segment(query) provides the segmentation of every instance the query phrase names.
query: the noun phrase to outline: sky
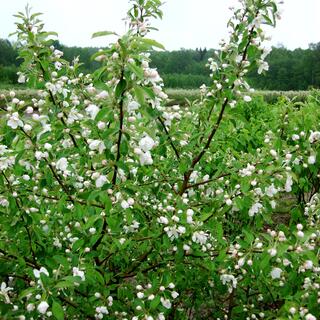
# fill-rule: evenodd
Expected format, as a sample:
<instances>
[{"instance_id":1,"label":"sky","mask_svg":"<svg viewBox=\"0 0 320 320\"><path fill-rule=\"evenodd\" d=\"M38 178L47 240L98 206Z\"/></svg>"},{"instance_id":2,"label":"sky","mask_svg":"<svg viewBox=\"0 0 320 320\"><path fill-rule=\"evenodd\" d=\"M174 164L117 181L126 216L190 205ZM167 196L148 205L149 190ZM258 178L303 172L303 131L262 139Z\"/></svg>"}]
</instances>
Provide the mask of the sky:
<instances>
[{"instance_id":1,"label":"sky","mask_svg":"<svg viewBox=\"0 0 320 320\"><path fill-rule=\"evenodd\" d=\"M104 38L91 39L91 35L95 32L104 30L120 32L125 32L125 24L123 19L129 6L127 0L0 0L0 38L8 38L9 34L15 31L15 19L12 15L19 11L23 11L27 3L33 8L33 12L42 12L47 31L58 31L60 43L70 46L106 46L108 40ZM163 20L153 23L160 30L152 34L152 38L163 44L167 50L176 50L182 48L217 48L220 39L227 36L226 24L230 16L229 7L237 3L237 0L167 0L163 7L164 15ZM320 10L320 0L285 0L282 10L282 19L278 22L277 29L267 31L272 37L271 45L277 46L282 45L290 49L301 48L307 48L309 43L320 42L320 20L319 16Z\"/></svg>"}]
</instances>

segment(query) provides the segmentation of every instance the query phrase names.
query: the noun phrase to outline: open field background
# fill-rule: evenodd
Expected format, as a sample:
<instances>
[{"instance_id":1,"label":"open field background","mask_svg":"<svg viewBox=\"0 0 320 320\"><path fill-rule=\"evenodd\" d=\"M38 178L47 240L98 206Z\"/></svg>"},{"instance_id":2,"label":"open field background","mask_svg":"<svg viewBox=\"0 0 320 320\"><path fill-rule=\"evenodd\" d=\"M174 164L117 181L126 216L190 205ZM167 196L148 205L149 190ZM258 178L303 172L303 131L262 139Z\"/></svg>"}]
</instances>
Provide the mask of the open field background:
<instances>
[{"instance_id":1,"label":"open field background","mask_svg":"<svg viewBox=\"0 0 320 320\"><path fill-rule=\"evenodd\" d=\"M251 95L254 97L262 97L265 102L269 103L273 103L277 102L279 98L283 97L287 98L296 102L305 102L307 98L313 91L309 90L293 91L281 91L257 90ZM199 89L182 89L170 88L165 90L169 97L170 101L170 105L177 104L184 104L188 101L192 102L200 98L201 94ZM30 89L25 88L18 85L9 85L0 83L0 94L8 95L11 90L14 90L16 94L19 99L28 101L36 94L36 90Z\"/></svg>"}]
</instances>

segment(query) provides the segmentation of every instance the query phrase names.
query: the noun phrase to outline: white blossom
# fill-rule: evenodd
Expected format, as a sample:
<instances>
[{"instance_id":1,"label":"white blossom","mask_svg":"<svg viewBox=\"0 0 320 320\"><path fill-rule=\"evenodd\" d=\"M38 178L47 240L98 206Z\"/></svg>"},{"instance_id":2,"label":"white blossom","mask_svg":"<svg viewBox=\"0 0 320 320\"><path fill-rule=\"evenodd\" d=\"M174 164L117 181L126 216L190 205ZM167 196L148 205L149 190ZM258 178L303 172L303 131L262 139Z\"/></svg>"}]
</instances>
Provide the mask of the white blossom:
<instances>
[{"instance_id":1,"label":"white blossom","mask_svg":"<svg viewBox=\"0 0 320 320\"><path fill-rule=\"evenodd\" d=\"M229 288L229 292L232 292L233 288L236 288L237 286L237 278L232 275L228 274L222 274L220 277L221 282L222 280L223 285L225 285L231 283L231 286Z\"/></svg>"},{"instance_id":2,"label":"white blossom","mask_svg":"<svg viewBox=\"0 0 320 320\"><path fill-rule=\"evenodd\" d=\"M260 211L263 207L263 205L261 203L257 202L253 204L251 208L250 208L248 213L250 217L251 217L260 212Z\"/></svg>"},{"instance_id":3,"label":"white blossom","mask_svg":"<svg viewBox=\"0 0 320 320\"><path fill-rule=\"evenodd\" d=\"M175 284L171 282L171 283L168 284L168 288L173 289L175 288Z\"/></svg>"},{"instance_id":4,"label":"white blossom","mask_svg":"<svg viewBox=\"0 0 320 320\"><path fill-rule=\"evenodd\" d=\"M172 305L169 299L166 299L162 297L160 299L161 303L166 309L170 309Z\"/></svg>"},{"instance_id":5,"label":"white blossom","mask_svg":"<svg viewBox=\"0 0 320 320\"><path fill-rule=\"evenodd\" d=\"M267 196L272 197L276 194L278 193L278 189L276 188L275 188L274 184L271 184L269 187L265 188L265 192Z\"/></svg>"},{"instance_id":6,"label":"white blossom","mask_svg":"<svg viewBox=\"0 0 320 320\"><path fill-rule=\"evenodd\" d=\"M273 257L277 255L277 250L274 248L272 248L268 250L268 254L269 253L271 257Z\"/></svg>"},{"instance_id":7,"label":"white blossom","mask_svg":"<svg viewBox=\"0 0 320 320\"><path fill-rule=\"evenodd\" d=\"M307 270L311 270L313 267L313 262L310 260L306 260L304 264L304 268Z\"/></svg>"},{"instance_id":8,"label":"white blossom","mask_svg":"<svg viewBox=\"0 0 320 320\"><path fill-rule=\"evenodd\" d=\"M26 81L26 77L23 73L19 73L18 82L19 83L25 83Z\"/></svg>"},{"instance_id":9,"label":"white blossom","mask_svg":"<svg viewBox=\"0 0 320 320\"><path fill-rule=\"evenodd\" d=\"M4 296L5 302L7 304L11 303L10 302L10 299L8 293L13 290L13 288L6 286L8 285L4 282L1 283L0 291L0 295Z\"/></svg>"},{"instance_id":10,"label":"white blossom","mask_svg":"<svg viewBox=\"0 0 320 320\"><path fill-rule=\"evenodd\" d=\"M270 150L270 154L274 157L276 158L277 157L277 153L276 150L272 150L274 149Z\"/></svg>"},{"instance_id":11,"label":"white blossom","mask_svg":"<svg viewBox=\"0 0 320 320\"><path fill-rule=\"evenodd\" d=\"M13 129L17 129L19 127L23 127L23 123L21 119L19 118L19 114L16 112L14 112L10 117L8 121L7 120L7 125Z\"/></svg>"},{"instance_id":12,"label":"white blossom","mask_svg":"<svg viewBox=\"0 0 320 320\"><path fill-rule=\"evenodd\" d=\"M100 110L101 109L97 106L93 104L89 104L86 108L85 110L88 115L89 115L92 120L94 120Z\"/></svg>"},{"instance_id":13,"label":"white blossom","mask_svg":"<svg viewBox=\"0 0 320 320\"><path fill-rule=\"evenodd\" d=\"M293 183L292 176L288 174L287 177L285 185L285 191L289 193L290 192L292 191L292 187Z\"/></svg>"},{"instance_id":14,"label":"white blossom","mask_svg":"<svg viewBox=\"0 0 320 320\"><path fill-rule=\"evenodd\" d=\"M264 71L268 71L269 69L269 65L266 61L260 60L258 62L258 74L260 74Z\"/></svg>"},{"instance_id":15,"label":"white blossom","mask_svg":"<svg viewBox=\"0 0 320 320\"><path fill-rule=\"evenodd\" d=\"M159 313L161 314L158 314L158 316L157 320L165 320L165 317L163 313Z\"/></svg>"},{"instance_id":16,"label":"white blossom","mask_svg":"<svg viewBox=\"0 0 320 320\"><path fill-rule=\"evenodd\" d=\"M301 137L297 134L293 134L292 136L292 140L295 141L299 140L300 138Z\"/></svg>"},{"instance_id":17,"label":"white blossom","mask_svg":"<svg viewBox=\"0 0 320 320\"><path fill-rule=\"evenodd\" d=\"M130 113L135 111L139 109L140 108L140 104L139 103L135 101L131 101L131 103L130 101L127 107L128 112Z\"/></svg>"},{"instance_id":18,"label":"white blossom","mask_svg":"<svg viewBox=\"0 0 320 320\"><path fill-rule=\"evenodd\" d=\"M312 164L311 165L316 163L316 156L314 155L312 155L308 157L308 164Z\"/></svg>"},{"instance_id":19,"label":"white blossom","mask_svg":"<svg viewBox=\"0 0 320 320\"><path fill-rule=\"evenodd\" d=\"M129 203L125 200L124 199L121 203L121 207L124 209L128 209L130 207Z\"/></svg>"},{"instance_id":20,"label":"white blossom","mask_svg":"<svg viewBox=\"0 0 320 320\"><path fill-rule=\"evenodd\" d=\"M46 275L47 276L49 276L49 273L46 268L42 267L38 270L39 269L34 269L33 271L34 275L36 278L40 278L40 274L42 273Z\"/></svg>"},{"instance_id":21,"label":"white blossom","mask_svg":"<svg viewBox=\"0 0 320 320\"><path fill-rule=\"evenodd\" d=\"M73 124L75 121L82 120L84 116L80 113L78 112L76 108L72 108L69 112L67 120L68 125L69 124Z\"/></svg>"},{"instance_id":22,"label":"white blossom","mask_svg":"<svg viewBox=\"0 0 320 320\"><path fill-rule=\"evenodd\" d=\"M155 146L155 142L150 136L146 135L146 136L142 138L139 142L139 146L144 152L148 152L149 151Z\"/></svg>"},{"instance_id":23,"label":"white blossom","mask_svg":"<svg viewBox=\"0 0 320 320\"><path fill-rule=\"evenodd\" d=\"M108 92L104 90L102 91L96 95L96 98L100 100L105 99L109 96Z\"/></svg>"},{"instance_id":24,"label":"white blossom","mask_svg":"<svg viewBox=\"0 0 320 320\"><path fill-rule=\"evenodd\" d=\"M66 171L68 166L68 160L64 157L60 158L56 163L56 167L57 169L62 171Z\"/></svg>"},{"instance_id":25,"label":"white blossom","mask_svg":"<svg viewBox=\"0 0 320 320\"><path fill-rule=\"evenodd\" d=\"M38 312L42 314L45 314L46 313L48 308L49 308L49 304L45 301L41 301L37 308Z\"/></svg>"},{"instance_id":26,"label":"white blossom","mask_svg":"<svg viewBox=\"0 0 320 320\"><path fill-rule=\"evenodd\" d=\"M73 276L77 276L81 278L82 281L86 280L85 279L85 275L84 271L81 270L77 267L73 267L72 272L73 270Z\"/></svg>"},{"instance_id":27,"label":"white blossom","mask_svg":"<svg viewBox=\"0 0 320 320\"><path fill-rule=\"evenodd\" d=\"M153 164L153 160L150 152L148 150L147 152L141 153L139 159L140 157L140 164L143 165L151 165Z\"/></svg>"},{"instance_id":28,"label":"white blossom","mask_svg":"<svg viewBox=\"0 0 320 320\"><path fill-rule=\"evenodd\" d=\"M104 142L100 140L92 140L89 144L89 149L92 150L98 150L100 154L106 149Z\"/></svg>"},{"instance_id":29,"label":"white blossom","mask_svg":"<svg viewBox=\"0 0 320 320\"><path fill-rule=\"evenodd\" d=\"M312 130L309 138L309 142L312 143L314 143L320 140L320 132L318 131L314 132Z\"/></svg>"},{"instance_id":30,"label":"white blossom","mask_svg":"<svg viewBox=\"0 0 320 320\"><path fill-rule=\"evenodd\" d=\"M54 56L59 59L60 58L63 56L63 52L57 49L55 49L53 53Z\"/></svg>"},{"instance_id":31,"label":"white blossom","mask_svg":"<svg viewBox=\"0 0 320 320\"><path fill-rule=\"evenodd\" d=\"M97 314L101 314L102 315L102 319L100 316L99 318L101 318L102 320L104 314L109 314L107 307L103 306L97 306L95 310Z\"/></svg>"},{"instance_id":32,"label":"white blossom","mask_svg":"<svg viewBox=\"0 0 320 320\"><path fill-rule=\"evenodd\" d=\"M289 311L291 314L295 314L297 311L295 307L291 307L289 310Z\"/></svg>"},{"instance_id":33,"label":"white blossom","mask_svg":"<svg viewBox=\"0 0 320 320\"><path fill-rule=\"evenodd\" d=\"M95 184L97 188L101 188L108 180L106 176L104 175L100 175L96 180Z\"/></svg>"},{"instance_id":34,"label":"white blossom","mask_svg":"<svg viewBox=\"0 0 320 320\"><path fill-rule=\"evenodd\" d=\"M208 239L208 234L207 234L203 231L197 231L193 233L192 237L192 241L194 241L195 243L202 244L200 245L206 244L206 243Z\"/></svg>"},{"instance_id":35,"label":"white blossom","mask_svg":"<svg viewBox=\"0 0 320 320\"><path fill-rule=\"evenodd\" d=\"M98 129L103 130L106 128L106 123L102 121L99 121L97 124Z\"/></svg>"},{"instance_id":36,"label":"white blossom","mask_svg":"<svg viewBox=\"0 0 320 320\"><path fill-rule=\"evenodd\" d=\"M183 250L188 251L190 250L190 246L186 244L183 245Z\"/></svg>"},{"instance_id":37,"label":"white blossom","mask_svg":"<svg viewBox=\"0 0 320 320\"><path fill-rule=\"evenodd\" d=\"M309 313L305 316L305 319L308 320L317 320L317 318L313 315Z\"/></svg>"},{"instance_id":38,"label":"white blossom","mask_svg":"<svg viewBox=\"0 0 320 320\"><path fill-rule=\"evenodd\" d=\"M142 292L138 292L137 295L138 298L140 299L144 298L144 293Z\"/></svg>"},{"instance_id":39,"label":"white blossom","mask_svg":"<svg viewBox=\"0 0 320 320\"><path fill-rule=\"evenodd\" d=\"M273 280L274 279L279 279L281 276L282 271L283 273L282 269L281 269L277 267L273 268L270 274Z\"/></svg>"},{"instance_id":40,"label":"white blossom","mask_svg":"<svg viewBox=\"0 0 320 320\"><path fill-rule=\"evenodd\" d=\"M29 303L26 307L26 309L28 312L32 312L35 308L35 305L33 303Z\"/></svg>"},{"instance_id":41,"label":"white blossom","mask_svg":"<svg viewBox=\"0 0 320 320\"><path fill-rule=\"evenodd\" d=\"M159 223L167 225L169 222L168 218L163 216L160 216L157 220Z\"/></svg>"}]
</instances>

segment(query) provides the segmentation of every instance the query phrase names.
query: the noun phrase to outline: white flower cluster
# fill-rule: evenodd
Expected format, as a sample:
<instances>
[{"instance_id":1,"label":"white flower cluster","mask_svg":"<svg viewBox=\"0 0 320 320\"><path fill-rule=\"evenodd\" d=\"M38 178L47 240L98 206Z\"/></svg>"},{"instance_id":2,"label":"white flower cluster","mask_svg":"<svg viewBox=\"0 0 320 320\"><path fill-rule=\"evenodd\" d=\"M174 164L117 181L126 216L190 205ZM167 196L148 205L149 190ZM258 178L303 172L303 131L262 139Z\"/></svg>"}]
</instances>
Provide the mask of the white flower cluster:
<instances>
[{"instance_id":1,"label":"white flower cluster","mask_svg":"<svg viewBox=\"0 0 320 320\"><path fill-rule=\"evenodd\" d=\"M17 129L19 127L23 127L23 122L20 118L18 112L14 112L13 114L9 116L9 120L7 121L7 125L13 129Z\"/></svg>"},{"instance_id":2,"label":"white flower cluster","mask_svg":"<svg viewBox=\"0 0 320 320\"><path fill-rule=\"evenodd\" d=\"M320 132L318 131L314 131L316 132L311 131L309 138L309 142L313 144L314 143L320 141Z\"/></svg>"},{"instance_id":3,"label":"white flower cluster","mask_svg":"<svg viewBox=\"0 0 320 320\"><path fill-rule=\"evenodd\" d=\"M260 212L261 212L262 208L263 210L263 205L261 203L257 202L253 204L249 210L248 214L249 214L250 217L252 217Z\"/></svg>"},{"instance_id":4,"label":"white flower cluster","mask_svg":"<svg viewBox=\"0 0 320 320\"><path fill-rule=\"evenodd\" d=\"M228 290L230 293L237 287L237 283L238 283L237 279L234 275L228 274L223 274L220 276L220 280L221 280L223 285L227 285L228 286Z\"/></svg>"},{"instance_id":5,"label":"white flower cluster","mask_svg":"<svg viewBox=\"0 0 320 320\"><path fill-rule=\"evenodd\" d=\"M99 112L100 110L100 109L97 105L93 104L89 104L86 108L85 110L86 112L92 120L94 120Z\"/></svg>"},{"instance_id":6,"label":"white flower cluster","mask_svg":"<svg viewBox=\"0 0 320 320\"><path fill-rule=\"evenodd\" d=\"M279 190L275 187L273 183L270 186L265 188L265 193L268 197L272 197L277 194Z\"/></svg>"},{"instance_id":7,"label":"white flower cluster","mask_svg":"<svg viewBox=\"0 0 320 320\"><path fill-rule=\"evenodd\" d=\"M167 298L167 294L166 295L166 297L161 294L167 293L170 293L172 299L176 299L179 295L179 293L173 289L175 289L175 284L171 282L166 286L160 286L157 291L156 289L151 286L153 285L149 284L144 287L141 285L137 285L136 287L137 291L138 289L137 296L138 299L151 301L155 299L157 295L161 295L160 297L160 301L163 307L167 309L171 309L172 305L171 299ZM164 319L163 314L159 314L162 315L157 319ZM139 310L141 306L138 306L137 310ZM154 293L157 292L156 294Z\"/></svg>"},{"instance_id":8,"label":"white flower cluster","mask_svg":"<svg viewBox=\"0 0 320 320\"><path fill-rule=\"evenodd\" d=\"M126 224L123 228L125 233L133 233L138 232L140 225L139 221L133 220L131 224L128 227Z\"/></svg>"},{"instance_id":9,"label":"white flower cluster","mask_svg":"<svg viewBox=\"0 0 320 320\"><path fill-rule=\"evenodd\" d=\"M292 176L289 174L287 174L287 177L285 185L285 191L288 193L292 191L292 187L293 183Z\"/></svg>"},{"instance_id":10,"label":"white flower cluster","mask_svg":"<svg viewBox=\"0 0 320 320\"><path fill-rule=\"evenodd\" d=\"M139 147L134 149L135 155L136 153L139 157L141 166L142 165L149 165L153 164L153 158L152 160L151 150L156 144L155 142L149 135L145 134L145 135L139 142Z\"/></svg>"},{"instance_id":11,"label":"white flower cluster","mask_svg":"<svg viewBox=\"0 0 320 320\"><path fill-rule=\"evenodd\" d=\"M181 225L181 226L174 225L172 226L166 226L164 229L164 230L167 234L171 241L174 241L172 240L177 239L182 235L186 233L186 229L185 227Z\"/></svg>"},{"instance_id":12,"label":"white flower cluster","mask_svg":"<svg viewBox=\"0 0 320 320\"><path fill-rule=\"evenodd\" d=\"M204 232L204 231L200 230L202 231L197 231L193 233L192 237L192 241L201 245L205 245L209 238L209 234Z\"/></svg>"},{"instance_id":13,"label":"white flower cluster","mask_svg":"<svg viewBox=\"0 0 320 320\"><path fill-rule=\"evenodd\" d=\"M75 276L80 277L82 281L85 281L85 272L81 270L77 267L73 267L72 272L73 272L73 276Z\"/></svg>"},{"instance_id":14,"label":"white flower cluster","mask_svg":"<svg viewBox=\"0 0 320 320\"><path fill-rule=\"evenodd\" d=\"M10 304L11 303L10 301L9 292L13 290L13 288L8 286L6 286L8 285L4 282L1 283L0 291L0 295L3 296L6 304Z\"/></svg>"},{"instance_id":15,"label":"white flower cluster","mask_svg":"<svg viewBox=\"0 0 320 320\"><path fill-rule=\"evenodd\" d=\"M247 167L243 169L239 170L239 174L241 177L250 176L254 173L255 169L255 166L251 164L247 164Z\"/></svg>"},{"instance_id":16,"label":"white flower cluster","mask_svg":"<svg viewBox=\"0 0 320 320\"><path fill-rule=\"evenodd\" d=\"M98 306L100 307L96 307L95 312L96 310L95 318L98 319L103 319L104 317L104 315L108 315L109 313L107 307L103 306Z\"/></svg>"}]
</instances>

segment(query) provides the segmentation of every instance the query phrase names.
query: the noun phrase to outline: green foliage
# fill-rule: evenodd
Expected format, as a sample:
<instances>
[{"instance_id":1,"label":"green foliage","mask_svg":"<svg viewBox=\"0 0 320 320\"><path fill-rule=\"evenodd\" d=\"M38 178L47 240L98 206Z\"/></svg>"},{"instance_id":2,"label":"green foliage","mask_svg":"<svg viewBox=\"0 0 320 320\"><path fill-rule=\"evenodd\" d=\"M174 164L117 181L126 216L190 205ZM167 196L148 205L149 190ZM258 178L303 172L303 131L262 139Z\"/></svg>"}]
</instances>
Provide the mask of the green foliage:
<instances>
[{"instance_id":1,"label":"green foliage","mask_svg":"<svg viewBox=\"0 0 320 320\"><path fill-rule=\"evenodd\" d=\"M320 48L319 44L310 44L309 49L301 49L289 50L283 47L278 47L274 48L266 60L270 66L269 72L263 75L257 75L256 70L249 73L247 77L250 84L254 87L263 90L280 90L284 91L295 90L307 90L313 88L320 88ZM201 49L191 50L182 49L178 51L165 52L151 51L151 65L157 68L163 79L167 88L197 88L204 84L209 85L210 81L208 76L209 72L206 67L207 59L214 54L214 50ZM79 56L82 63L80 67L81 71L87 73L91 73L97 69L98 63L90 58L99 48L91 48L69 47L61 44L56 40L54 44L56 48L63 51L65 59L70 62L75 58ZM0 44L0 51L1 55L0 62L4 69L0 69L0 82L13 84L18 78L12 74L17 71L17 68L9 65L17 65L17 54L9 42L5 40L1 40ZM107 31L105 34L110 35L115 33ZM11 69L6 71L6 67ZM10 47L9 51L5 48ZM5 42L5 46L1 44Z\"/></svg>"},{"instance_id":2,"label":"green foliage","mask_svg":"<svg viewBox=\"0 0 320 320\"><path fill-rule=\"evenodd\" d=\"M278 12L276 2L271 0L253 0L240 2L228 24L231 30L229 43L222 43L221 49L208 59L211 81L200 89L200 95L182 106L170 104L160 75L150 64L149 51L162 45L146 37L152 29L149 19L162 16L159 0L133 0L128 14L130 18L128 31L108 47L93 55L93 60L100 63L95 73L83 75L79 58L69 62L51 39L54 33L46 32L38 14L18 13L17 34L22 62L18 80L36 89L28 100L22 101L13 90L1 96L0 137L0 212L1 218L0 241L0 316L5 319L202 319L299 319L314 320L319 317L319 290L320 180L319 171L320 147L320 94L314 90L303 103L281 97L273 106L259 97L251 97L252 91L244 78L248 72L265 70L264 25L274 26Z\"/></svg>"}]
</instances>

